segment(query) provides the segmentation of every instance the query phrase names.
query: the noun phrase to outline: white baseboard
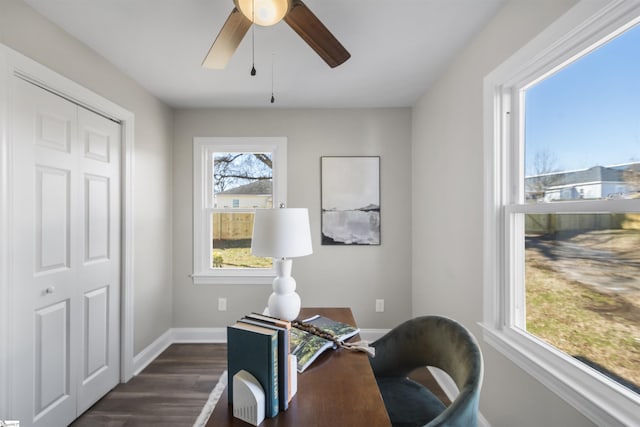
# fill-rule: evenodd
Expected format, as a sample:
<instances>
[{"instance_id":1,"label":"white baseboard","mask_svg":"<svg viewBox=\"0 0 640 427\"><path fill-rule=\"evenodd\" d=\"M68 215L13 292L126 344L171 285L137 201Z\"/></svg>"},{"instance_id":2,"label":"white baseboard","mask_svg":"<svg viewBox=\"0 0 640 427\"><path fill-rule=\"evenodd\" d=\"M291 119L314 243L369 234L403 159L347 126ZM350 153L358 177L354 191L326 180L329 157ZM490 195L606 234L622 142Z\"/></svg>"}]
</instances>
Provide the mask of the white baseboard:
<instances>
[{"instance_id":1,"label":"white baseboard","mask_svg":"<svg viewBox=\"0 0 640 427\"><path fill-rule=\"evenodd\" d=\"M139 353L133 357L133 375L136 376L149 364L161 354L168 346L172 344L172 331L171 328Z\"/></svg>"},{"instance_id":2,"label":"white baseboard","mask_svg":"<svg viewBox=\"0 0 640 427\"><path fill-rule=\"evenodd\" d=\"M174 343L226 343L226 328L172 328L167 331L134 357L133 362L133 370L134 376L138 374L164 351L168 347ZM383 329L363 329L360 333L362 339L372 342L384 335L389 330Z\"/></svg>"},{"instance_id":3,"label":"white baseboard","mask_svg":"<svg viewBox=\"0 0 640 427\"><path fill-rule=\"evenodd\" d=\"M226 328L173 328L172 331L173 343L226 343Z\"/></svg>"},{"instance_id":4,"label":"white baseboard","mask_svg":"<svg viewBox=\"0 0 640 427\"><path fill-rule=\"evenodd\" d=\"M385 335L390 330L388 329L361 329L359 334L360 334L361 339L366 341L373 342Z\"/></svg>"},{"instance_id":5,"label":"white baseboard","mask_svg":"<svg viewBox=\"0 0 640 427\"><path fill-rule=\"evenodd\" d=\"M481 412L478 412L478 423L479 427L491 427L491 426L487 419L483 416Z\"/></svg>"},{"instance_id":6,"label":"white baseboard","mask_svg":"<svg viewBox=\"0 0 640 427\"><path fill-rule=\"evenodd\" d=\"M172 343L226 343L226 328L171 328ZM361 329L360 333L361 339L372 342L381 337L389 331L388 329Z\"/></svg>"},{"instance_id":7,"label":"white baseboard","mask_svg":"<svg viewBox=\"0 0 640 427\"><path fill-rule=\"evenodd\" d=\"M137 375L173 343L222 343L226 342L226 328L172 328L167 331L134 357L133 362L133 366L134 376Z\"/></svg>"}]
</instances>

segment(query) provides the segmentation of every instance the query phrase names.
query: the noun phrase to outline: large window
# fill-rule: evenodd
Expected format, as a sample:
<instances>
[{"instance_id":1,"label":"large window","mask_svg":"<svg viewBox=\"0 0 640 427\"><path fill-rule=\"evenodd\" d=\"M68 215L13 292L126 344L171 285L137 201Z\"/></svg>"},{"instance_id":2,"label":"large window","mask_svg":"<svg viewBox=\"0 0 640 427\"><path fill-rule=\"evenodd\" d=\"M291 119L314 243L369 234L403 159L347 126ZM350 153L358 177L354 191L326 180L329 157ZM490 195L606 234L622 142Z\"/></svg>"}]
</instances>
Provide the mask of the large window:
<instances>
[{"instance_id":1,"label":"large window","mask_svg":"<svg viewBox=\"0 0 640 427\"><path fill-rule=\"evenodd\" d=\"M487 157L487 204L485 227L485 328L488 341L600 425L631 425L640 413L640 96L640 6L637 2L613 2L598 11L592 2L584 2L485 79L485 93ZM552 34L569 34L558 41Z\"/></svg>"},{"instance_id":2,"label":"large window","mask_svg":"<svg viewBox=\"0 0 640 427\"><path fill-rule=\"evenodd\" d=\"M198 284L217 283L255 283L270 282L273 272L272 259L252 256L250 248L253 230L253 221L256 209L268 209L274 207L274 203L286 205L286 138L194 138L194 282Z\"/></svg>"}]
</instances>

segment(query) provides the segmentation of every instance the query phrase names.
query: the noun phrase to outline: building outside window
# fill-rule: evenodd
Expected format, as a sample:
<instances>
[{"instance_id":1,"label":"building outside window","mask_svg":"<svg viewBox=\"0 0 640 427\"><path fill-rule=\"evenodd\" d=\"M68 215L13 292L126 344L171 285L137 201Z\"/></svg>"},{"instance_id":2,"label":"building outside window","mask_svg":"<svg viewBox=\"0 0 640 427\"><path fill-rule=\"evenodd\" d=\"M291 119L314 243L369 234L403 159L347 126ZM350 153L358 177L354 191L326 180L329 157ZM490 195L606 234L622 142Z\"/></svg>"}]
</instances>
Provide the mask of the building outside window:
<instances>
[{"instance_id":1,"label":"building outside window","mask_svg":"<svg viewBox=\"0 0 640 427\"><path fill-rule=\"evenodd\" d=\"M567 26L562 40L535 41L485 78L487 169L491 171L486 190L488 201L485 225L485 339L599 425L630 425L640 412L640 96L640 4L615 2L599 10L583 1L554 30Z\"/></svg>"},{"instance_id":2,"label":"building outside window","mask_svg":"<svg viewBox=\"0 0 640 427\"><path fill-rule=\"evenodd\" d=\"M274 207L274 200L286 204L286 138L194 138L194 284L237 283L270 283L274 273L272 259L252 256L250 248L253 229L253 221L256 209L269 209Z\"/></svg>"}]
</instances>

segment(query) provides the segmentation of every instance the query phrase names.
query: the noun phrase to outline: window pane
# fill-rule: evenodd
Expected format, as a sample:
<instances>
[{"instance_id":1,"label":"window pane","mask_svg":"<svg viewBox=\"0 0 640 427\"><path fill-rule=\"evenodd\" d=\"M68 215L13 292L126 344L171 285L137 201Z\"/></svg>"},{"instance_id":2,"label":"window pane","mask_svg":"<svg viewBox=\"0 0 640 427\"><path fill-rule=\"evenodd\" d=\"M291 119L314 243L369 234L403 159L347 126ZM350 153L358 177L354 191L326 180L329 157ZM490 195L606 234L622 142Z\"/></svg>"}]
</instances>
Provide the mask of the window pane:
<instances>
[{"instance_id":1,"label":"window pane","mask_svg":"<svg viewBox=\"0 0 640 427\"><path fill-rule=\"evenodd\" d=\"M213 191L214 195L214 208L225 209L242 209L271 208L273 204L273 172L272 153L249 153L243 152L237 153L223 152L214 153Z\"/></svg>"},{"instance_id":2,"label":"window pane","mask_svg":"<svg viewBox=\"0 0 640 427\"><path fill-rule=\"evenodd\" d=\"M640 65L640 27L636 26L604 45L527 89L525 95L525 188L527 202L547 202L565 200L624 198L638 197L640 189Z\"/></svg>"},{"instance_id":3,"label":"window pane","mask_svg":"<svg viewBox=\"0 0 640 427\"><path fill-rule=\"evenodd\" d=\"M526 330L640 394L640 250L640 213L627 214L526 214L525 248Z\"/></svg>"},{"instance_id":4,"label":"window pane","mask_svg":"<svg viewBox=\"0 0 640 427\"><path fill-rule=\"evenodd\" d=\"M253 230L254 213L213 213L212 218L212 268L272 268L272 259L268 258L256 257L251 254L251 242Z\"/></svg>"}]
</instances>

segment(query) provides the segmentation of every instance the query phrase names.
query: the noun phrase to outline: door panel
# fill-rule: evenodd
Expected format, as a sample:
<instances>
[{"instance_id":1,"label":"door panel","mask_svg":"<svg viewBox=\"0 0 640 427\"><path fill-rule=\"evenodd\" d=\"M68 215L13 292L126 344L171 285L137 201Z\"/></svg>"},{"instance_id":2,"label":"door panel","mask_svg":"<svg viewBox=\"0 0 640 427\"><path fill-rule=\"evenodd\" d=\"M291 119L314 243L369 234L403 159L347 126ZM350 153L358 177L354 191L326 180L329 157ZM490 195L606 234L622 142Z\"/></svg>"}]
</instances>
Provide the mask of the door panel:
<instances>
[{"instance_id":1,"label":"door panel","mask_svg":"<svg viewBox=\"0 0 640 427\"><path fill-rule=\"evenodd\" d=\"M84 214L81 221L82 261L78 268L78 287L82 294L82 332L79 352L82 356L83 371L80 376L78 386L78 414L82 413L118 383L120 371L120 324L119 320L120 282L120 145L121 129L119 125L79 106L78 111L78 135L83 147L79 168L83 175L84 189L80 196Z\"/></svg>"},{"instance_id":2,"label":"door panel","mask_svg":"<svg viewBox=\"0 0 640 427\"><path fill-rule=\"evenodd\" d=\"M35 359L36 373L35 377L36 389L40 391L35 394L35 414L36 418L50 407L55 405L58 400L68 398L70 391L70 380L69 369L70 365L69 354L69 338L68 334L69 326L69 306L68 301L62 301L51 306L36 310L35 353Z\"/></svg>"},{"instance_id":3,"label":"door panel","mask_svg":"<svg viewBox=\"0 0 640 427\"><path fill-rule=\"evenodd\" d=\"M89 381L103 370L107 368L109 359L108 354L108 287L104 287L88 293L86 293L84 302L86 327L85 330L85 343L86 341L84 361L83 383Z\"/></svg>"},{"instance_id":4,"label":"door panel","mask_svg":"<svg viewBox=\"0 0 640 427\"><path fill-rule=\"evenodd\" d=\"M25 426L47 427L66 426L119 382L120 216L120 125L14 76L12 104L13 122L12 144L13 154L12 194L13 224L12 234L14 293L16 320L12 335L16 356L12 385L14 393L14 416Z\"/></svg>"},{"instance_id":5,"label":"door panel","mask_svg":"<svg viewBox=\"0 0 640 427\"><path fill-rule=\"evenodd\" d=\"M94 126L91 126L90 122L95 121L90 118L88 118L89 123L84 124L84 139L85 157L106 163L110 163L111 139L109 135L100 129ZM96 118L98 122L102 118Z\"/></svg>"},{"instance_id":6,"label":"door panel","mask_svg":"<svg viewBox=\"0 0 640 427\"><path fill-rule=\"evenodd\" d=\"M37 113L36 129L37 133L36 144L43 147L59 151L66 153L70 152L71 138L71 117L58 114L53 112L40 110Z\"/></svg>"},{"instance_id":7,"label":"door panel","mask_svg":"<svg viewBox=\"0 0 640 427\"><path fill-rule=\"evenodd\" d=\"M35 196L36 204L35 208L36 220L36 272L39 273L57 269L70 267L69 257L70 239L70 171L42 166L36 166L36 187Z\"/></svg>"},{"instance_id":8,"label":"door panel","mask_svg":"<svg viewBox=\"0 0 640 427\"><path fill-rule=\"evenodd\" d=\"M85 247L85 263L109 259L109 228L110 224L109 211L109 178L91 175L85 175L85 200L86 204L85 209L86 214L85 229L86 242Z\"/></svg>"}]
</instances>

